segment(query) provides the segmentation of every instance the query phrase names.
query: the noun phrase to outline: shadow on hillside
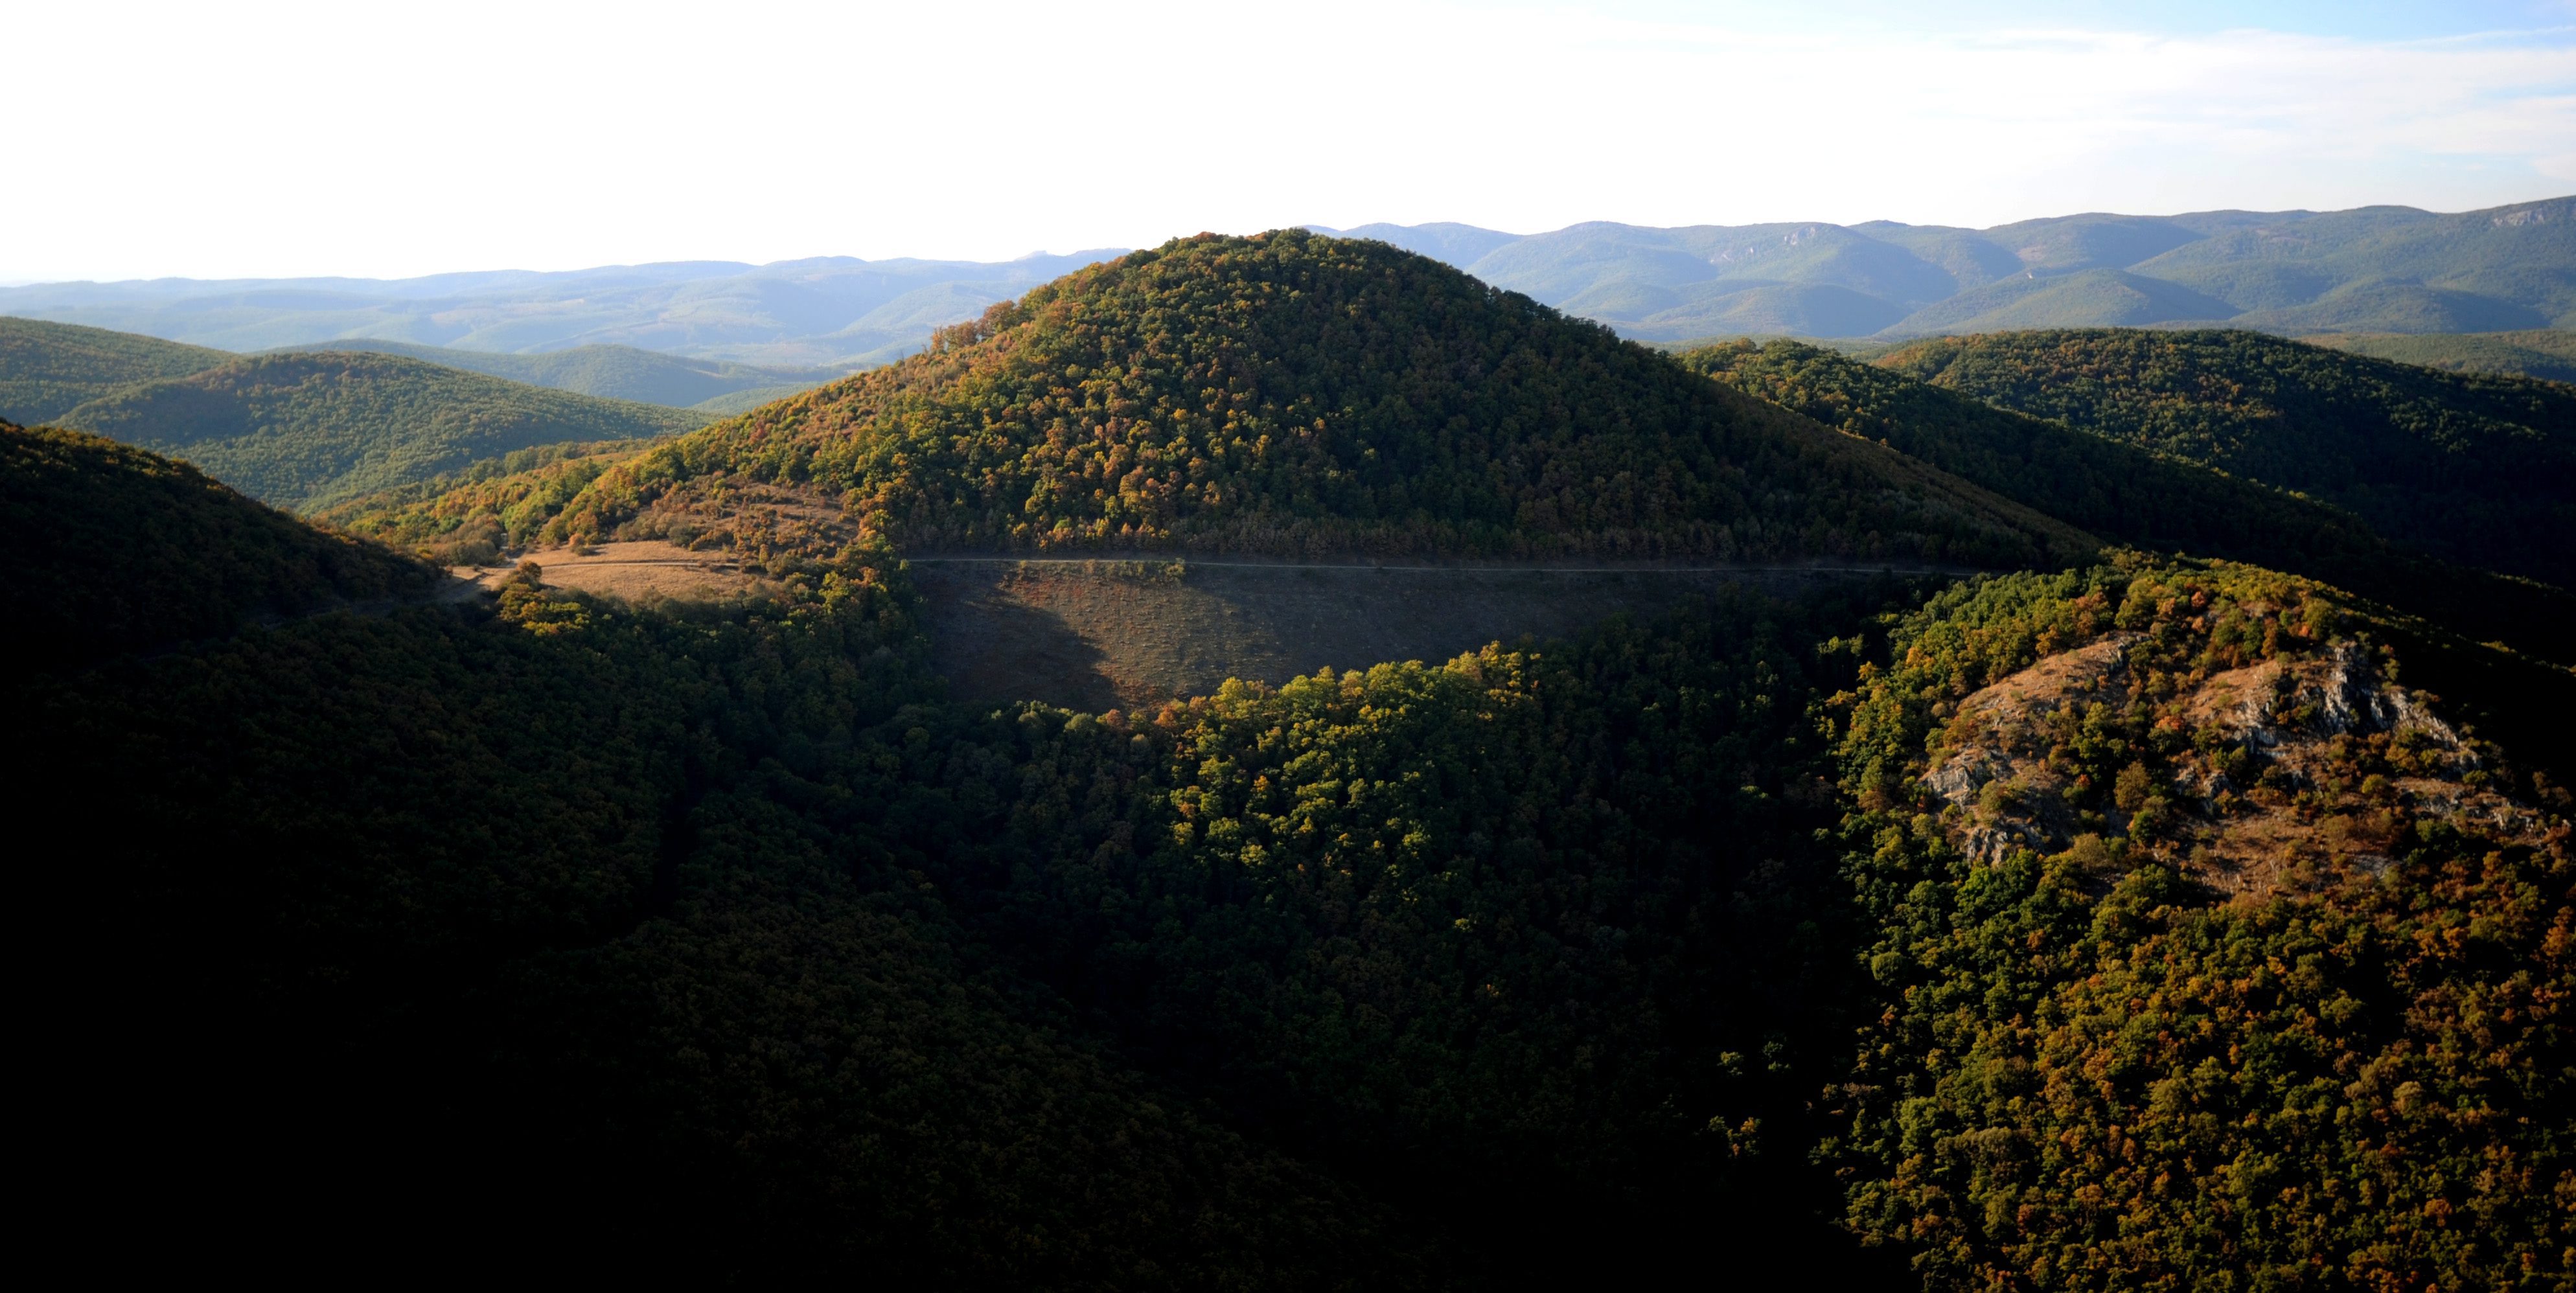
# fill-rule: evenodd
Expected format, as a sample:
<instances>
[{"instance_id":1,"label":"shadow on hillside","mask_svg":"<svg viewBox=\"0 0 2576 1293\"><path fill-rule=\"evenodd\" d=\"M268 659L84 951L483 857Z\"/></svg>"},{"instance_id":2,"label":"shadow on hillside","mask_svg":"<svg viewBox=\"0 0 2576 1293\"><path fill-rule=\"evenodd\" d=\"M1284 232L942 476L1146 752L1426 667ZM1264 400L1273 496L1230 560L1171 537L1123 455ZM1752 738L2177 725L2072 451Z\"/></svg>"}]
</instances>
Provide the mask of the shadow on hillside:
<instances>
[{"instance_id":1,"label":"shadow on hillside","mask_svg":"<svg viewBox=\"0 0 2576 1293\"><path fill-rule=\"evenodd\" d=\"M1076 709L1145 708L1176 697L1211 694L1230 677L1276 685L1324 667L1347 669L1408 660L1438 663L1493 642L1561 641L1621 613L1646 619L1732 584L1793 596L1827 582L1849 582L1851 574L1781 569L1710 571L1642 567L1612 571L1133 562L1019 562L949 559L914 564L936 658L963 700L1002 703L1033 699Z\"/></svg>"},{"instance_id":2,"label":"shadow on hillside","mask_svg":"<svg viewBox=\"0 0 2576 1293\"><path fill-rule=\"evenodd\" d=\"M991 584L944 578L935 573L923 579L926 628L957 696L964 700L1008 703L1032 699L1078 711L1100 712L1121 706L1122 698L1107 671L1108 657L1053 609L1012 596L1008 589Z\"/></svg>"}]
</instances>

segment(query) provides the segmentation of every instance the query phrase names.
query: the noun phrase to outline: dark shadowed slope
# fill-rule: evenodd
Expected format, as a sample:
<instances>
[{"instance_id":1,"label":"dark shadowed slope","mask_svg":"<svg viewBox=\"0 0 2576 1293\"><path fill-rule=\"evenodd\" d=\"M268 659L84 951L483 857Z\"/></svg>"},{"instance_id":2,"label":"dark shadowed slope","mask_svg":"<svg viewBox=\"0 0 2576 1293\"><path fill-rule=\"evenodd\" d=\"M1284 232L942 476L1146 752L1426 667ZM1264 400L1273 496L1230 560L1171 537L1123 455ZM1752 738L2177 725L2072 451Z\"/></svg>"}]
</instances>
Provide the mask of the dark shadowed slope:
<instances>
[{"instance_id":1,"label":"dark shadowed slope","mask_svg":"<svg viewBox=\"0 0 2576 1293\"><path fill-rule=\"evenodd\" d=\"M2576 387L2521 379L2443 372L2241 332L2083 331L1991 335L1926 343L1880 356L1877 363L1965 395L2335 503L2362 517L2388 538L2449 560L2576 586Z\"/></svg>"},{"instance_id":2,"label":"dark shadowed slope","mask_svg":"<svg viewBox=\"0 0 2576 1293\"><path fill-rule=\"evenodd\" d=\"M2177 457L1991 405L1899 373L1796 342L1778 340L1759 347L1737 342L1680 355L1682 363L1736 388L1812 416L1851 434L1884 441L1914 457L2123 544L2249 561L2315 578L2399 605L2482 640L2502 640L2549 659L2576 663L2576 599L2557 589L2428 559L2393 544L2348 511Z\"/></svg>"},{"instance_id":3,"label":"dark shadowed slope","mask_svg":"<svg viewBox=\"0 0 2576 1293\"><path fill-rule=\"evenodd\" d=\"M370 542L314 528L244 496L187 466L96 436L53 428L24 429L0 422L0 538L15 565L5 594L14 651L43 662L86 658L186 639L226 634L251 617L297 614L337 602L422 592L438 578L433 568Z\"/></svg>"},{"instance_id":4,"label":"dark shadowed slope","mask_svg":"<svg viewBox=\"0 0 2576 1293\"><path fill-rule=\"evenodd\" d=\"M963 817L881 755L937 714L895 655L903 625L881 587L794 615L637 617L517 585L492 604L311 617L105 667L13 673L0 684L37 767L13 770L13 794L84 837L29 882L50 918L29 949L91 967L46 995L31 1030L55 1061L35 1081L65 1134L33 1138L26 1152L85 1203L58 1216L68 1233L141 1213L163 1218L127 1262L146 1270L232 1252L315 1274L403 1250L418 1270L515 1262L721 1279L839 1271L927 1286L1328 1288L1366 1271L1371 1285L1421 1283L1429 1234L1389 1235L1388 1212L1350 1186L1252 1142L1067 1029L1071 1012L972 943L920 868L957 840L998 835L989 792ZM81 579L137 595L189 589L213 574L289 568L251 591L291 585L294 550L341 543L141 451L79 435L8 431L6 483L14 551L74 573L15 582L13 630L93 634L113 624ZM67 513L115 538L79 552ZM1013 750L1018 733L1002 724L971 739Z\"/></svg>"}]
</instances>

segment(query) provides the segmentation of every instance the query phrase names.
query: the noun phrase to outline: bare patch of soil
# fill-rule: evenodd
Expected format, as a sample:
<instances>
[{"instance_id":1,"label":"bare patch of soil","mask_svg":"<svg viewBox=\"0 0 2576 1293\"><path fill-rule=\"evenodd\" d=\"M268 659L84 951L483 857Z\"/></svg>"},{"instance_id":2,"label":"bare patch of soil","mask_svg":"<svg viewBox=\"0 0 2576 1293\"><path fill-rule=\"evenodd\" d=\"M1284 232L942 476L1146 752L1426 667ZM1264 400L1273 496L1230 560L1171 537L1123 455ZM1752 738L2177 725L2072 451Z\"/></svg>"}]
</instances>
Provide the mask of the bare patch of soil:
<instances>
[{"instance_id":1,"label":"bare patch of soil","mask_svg":"<svg viewBox=\"0 0 2576 1293\"><path fill-rule=\"evenodd\" d=\"M1406 660L1442 661L1492 642L1563 638L1621 612L1649 616L1729 584L1849 577L1845 572L1656 569L1578 570L1185 563L1171 560L1060 562L924 559L913 564L936 657L963 699L998 702L1034 699L1093 712L1212 692L1230 678L1276 684L1327 665L1337 669Z\"/></svg>"},{"instance_id":2,"label":"bare patch of soil","mask_svg":"<svg viewBox=\"0 0 2576 1293\"><path fill-rule=\"evenodd\" d=\"M723 551L694 551L663 540L609 542L585 549L559 548L527 553L520 559L538 564L542 585L627 599L716 600L748 591L760 581L742 570L734 554ZM513 565L457 569L454 573L494 589L517 568Z\"/></svg>"}]
</instances>

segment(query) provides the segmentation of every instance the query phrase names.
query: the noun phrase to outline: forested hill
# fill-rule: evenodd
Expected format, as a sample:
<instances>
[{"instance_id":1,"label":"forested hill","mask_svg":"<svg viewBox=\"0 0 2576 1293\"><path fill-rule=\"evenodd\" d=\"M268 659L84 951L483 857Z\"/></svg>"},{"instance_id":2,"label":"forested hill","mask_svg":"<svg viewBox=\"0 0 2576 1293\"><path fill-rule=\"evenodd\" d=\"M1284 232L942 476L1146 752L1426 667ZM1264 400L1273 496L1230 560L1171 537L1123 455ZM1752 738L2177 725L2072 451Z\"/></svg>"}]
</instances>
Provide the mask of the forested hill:
<instances>
[{"instance_id":1,"label":"forested hill","mask_svg":"<svg viewBox=\"0 0 2576 1293\"><path fill-rule=\"evenodd\" d=\"M648 506L680 506L728 477L798 486L840 503L865 527L909 549L1105 550L1718 561L1814 558L2008 565L2058 562L2089 544L2068 528L1887 451L1703 381L1608 332L1389 245L1285 230L1250 238L1199 235L1078 272L943 334L930 352L723 423L605 474L557 521L563 533L608 535Z\"/></svg>"},{"instance_id":2,"label":"forested hill","mask_svg":"<svg viewBox=\"0 0 2576 1293\"><path fill-rule=\"evenodd\" d=\"M0 537L15 565L6 596L13 652L40 663L83 659L185 639L228 634L249 617L293 614L340 602L422 592L438 577L431 567L368 542L313 528L243 496L188 466L96 436L53 428L25 429L0 421Z\"/></svg>"},{"instance_id":3,"label":"forested hill","mask_svg":"<svg viewBox=\"0 0 2576 1293\"><path fill-rule=\"evenodd\" d=\"M40 761L18 789L73 821L113 820L83 862L35 880L47 949L118 948L92 978L37 1005L43 1102L95 1133L31 1150L81 1194L172 1213L172 1245L192 1259L312 1230L296 1262L397 1246L468 1266L534 1251L658 1278L869 1274L932 1287L1312 1289L1500 1286L1519 1276L1645 1267L1719 1241L1748 1247L1737 1269L1841 1273L1859 1257L1818 1220L1795 1129L1814 1080L1791 1061L1849 1034L1825 996L1851 969L1807 915L1831 871L1786 867L1830 820L1804 771L1821 751L1801 697L1823 611L1737 596L1680 625L1615 629L1562 652L1501 651L1245 690L1135 716L942 705L885 574L844 553L818 592L657 614L511 580L491 604L301 618L147 659L0 679ZM188 470L81 436L112 498L23 500L38 516L81 505L109 528L143 524L127 476ZM119 586L187 573L202 555L141 544L103 550L78 575ZM254 1188L215 1189L247 1160L269 1169Z\"/></svg>"},{"instance_id":4,"label":"forested hill","mask_svg":"<svg viewBox=\"0 0 2576 1293\"><path fill-rule=\"evenodd\" d=\"M2576 199L2565 197L2445 214L2385 205L2341 211L2212 211L2163 216L2086 213L1973 229L1873 221L1848 227L1819 222L1654 228L1595 221L1524 237L1458 225L1364 226L1347 235L1383 239L1454 263L1484 280L1612 325L1630 337L1666 341L1751 334L1901 338L2010 328L2221 323L2291 335L2348 332L2425 334L2576 327Z\"/></svg>"},{"instance_id":5,"label":"forested hill","mask_svg":"<svg viewBox=\"0 0 2576 1293\"><path fill-rule=\"evenodd\" d=\"M653 352L623 345L591 345L532 353L502 353L459 349L399 341L353 338L279 348L265 353L368 352L398 355L444 366L601 398L688 408L748 392L776 392L771 399L844 376L842 368L779 368Z\"/></svg>"},{"instance_id":6,"label":"forested hill","mask_svg":"<svg viewBox=\"0 0 2576 1293\"><path fill-rule=\"evenodd\" d=\"M2563 328L2456 334L2353 333L2318 335L2306 339L2312 343L2358 354L2458 372L2491 373L2576 384L2576 331Z\"/></svg>"},{"instance_id":7,"label":"forested hill","mask_svg":"<svg viewBox=\"0 0 2576 1293\"><path fill-rule=\"evenodd\" d=\"M2147 447L1982 402L1907 375L1792 340L1728 343L1677 356L1685 367L1863 438L1883 441L1913 457L2071 522L2112 542L2248 561L2324 580L2408 609L2483 640L2502 640L2549 659L2576 664L2576 599L2562 591L2426 558L2396 547L2350 512Z\"/></svg>"},{"instance_id":8,"label":"forested hill","mask_svg":"<svg viewBox=\"0 0 2576 1293\"><path fill-rule=\"evenodd\" d=\"M1878 364L1961 394L2339 504L2393 540L2449 560L2576 586L2576 445L2576 387L2524 379L2444 372L2237 331L2095 330L1993 334L1920 343L1876 358Z\"/></svg>"},{"instance_id":9,"label":"forested hill","mask_svg":"<svg viewBox=\"0 0 2576 1293\"><path fill-rule=\"evenodd\" d=\"M353 494L403 484L522 448L560 442L632 439L683 432L704 424L704 416L659 406L599 400L385 354L323 353L240 357L204 371L122 388L63 413L61 423L185 459L246 493L281 506L310 509Z\"/></svg>"},{"instance_id":10,"label":"forested hill","mask_svg":"<svg viewBox=\"0 0 2576 1293\"><path fill-rule=\"evenodd\" d=\"M428 1266L557 1261L622 1275L773 1284L864 1276L932 1287L1357 1289L1619 1282L1706 1260L1767 1286L1930 1288L2560 1288L2570 1275L2567 1004L2576 994L2563 746L2570 678L2273 571L2124 554L2097 568L1974 578L1943 591L1846 583L1798 604L1740 592L1563 643L1245 686L1129 714L947 704L924 669L899 570L846 550L772 598L651 611L510 579L487 604L301 617L143 655L0 676L27 758L12 788L59 820L99 823L76 863L31 869L32 952L85 972L29 1003L32 1100L81 1134L36 1138L26 1157L87 1209L165 1217L168 1262L242 1253L320 1268L401 1250ZM0 491L31 598L170 587L326 537L145 452L74 433L9 431ZM204 511L241 526L155 531L155 517Z\"/></svg>"},{"instance_id":11,"label":"forested hill","mask_svg":"<svg viewBox=\"0 0 2576 1293\"><path fill-rule=\"evenodd\" d=\"M1862 955L1885 1010L1861 1026L1855 1070L1831 1092L1851 1121L1826 1154L1845 1168L1853 1226L1910 1251L1926 1289L2565 1289L2571 1277L2569 1108L2576 1106L2566 1003L2576 984L2576 877L2563 776L2570 680L2560 670L2479 676L2498 654L2429 637L2319 586L2240 566L2129 563L2124 568L2011 576L1941 594L1897 626L1882 665L1824 704L1843 768L1845 869L1874 942ZM2546 776L2459 723L2479 692L2558 766Z\"/></svg>"},{"instance_id":12,"label":"forested hill","mask_svg":"<svg viewBox=\"0 0 2576 1293\"><path fill-rule=\"evenodd\" d=\"M102 329L0 316L0 417L26 426L53 422L74 407L129 384L203 371L235 358L227 352Z\"/></svg>"}]
</instances>

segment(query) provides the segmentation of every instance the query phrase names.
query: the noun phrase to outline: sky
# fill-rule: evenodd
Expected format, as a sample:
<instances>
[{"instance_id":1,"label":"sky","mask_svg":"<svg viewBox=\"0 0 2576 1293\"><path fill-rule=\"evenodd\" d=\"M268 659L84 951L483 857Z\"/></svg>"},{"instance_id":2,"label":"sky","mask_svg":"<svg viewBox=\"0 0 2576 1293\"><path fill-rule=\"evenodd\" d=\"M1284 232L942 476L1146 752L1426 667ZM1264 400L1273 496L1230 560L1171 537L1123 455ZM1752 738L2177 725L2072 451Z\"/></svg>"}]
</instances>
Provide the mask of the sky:
<instances>
[{"instance_id":1,"label":"sky","mask_svg":"<svg viewBox=\"0 0 2576 1293\"><path fill-rule=\"evenodd\" d=\"M1975 227L2086 210L2331 209L2388 202L2450 212L2576 193L2576 0L2277 4L1814 0L1753 5L1640 0L1585 5L1311 0L1292 5L731 3L135 4L0 5L0 48L11 51L6 203L0 203L0 282L156 277L405 276L446 271L832 255L993 260L1300 224L1457 221L1527 234L1592 219L1663 225L1888 219Z\"/></svg>"}]
</instances>

